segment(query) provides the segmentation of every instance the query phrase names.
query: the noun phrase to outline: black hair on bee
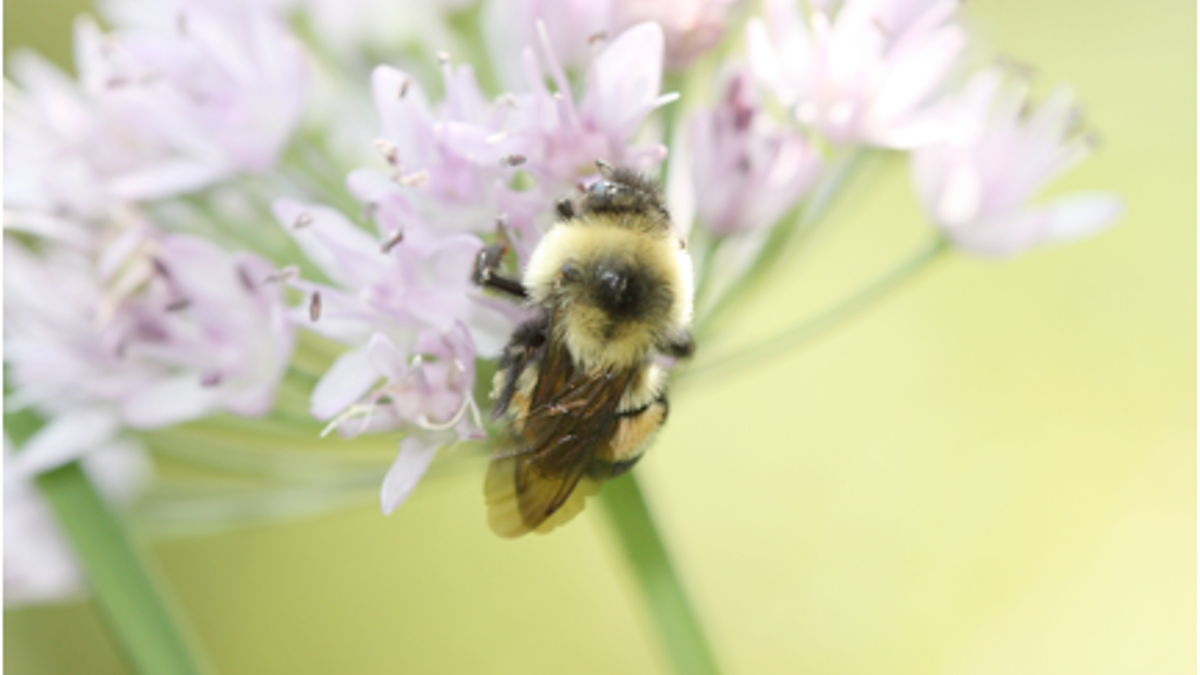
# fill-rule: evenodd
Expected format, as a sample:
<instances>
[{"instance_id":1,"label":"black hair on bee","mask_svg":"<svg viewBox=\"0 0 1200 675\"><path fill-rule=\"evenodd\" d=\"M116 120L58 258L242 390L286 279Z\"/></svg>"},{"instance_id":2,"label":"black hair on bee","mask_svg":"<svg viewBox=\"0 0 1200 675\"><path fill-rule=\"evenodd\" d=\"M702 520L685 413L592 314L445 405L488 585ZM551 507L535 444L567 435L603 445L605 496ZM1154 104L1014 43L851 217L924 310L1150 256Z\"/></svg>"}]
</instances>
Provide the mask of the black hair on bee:
<instances>
[{"instance_id":1,"label":"black hair on bee","mask_svg":"<svg viewBox=\"0 0 1200 675\"><path fill-rule=\"evenodd\" d=\"M481 286L508 294L533 309L535 317L518 326L501 356L493 387L494 415L507 421L507 433L490 465L485 488L491 528L501 536L518 536L530 531L547 532L582 510L585 496L596 493L602 481L625 473L639 460L667 415L666 371L654 355L689 356L694 348L690 333L693 289L692 268L682 236L673 228L658 183L631 169L600 162L601 179L554 206L560 218L533 251L519 282L499 272L506 247L503 243L484 248L477 257L472 279Z\"/></svg>"}]
</instances>

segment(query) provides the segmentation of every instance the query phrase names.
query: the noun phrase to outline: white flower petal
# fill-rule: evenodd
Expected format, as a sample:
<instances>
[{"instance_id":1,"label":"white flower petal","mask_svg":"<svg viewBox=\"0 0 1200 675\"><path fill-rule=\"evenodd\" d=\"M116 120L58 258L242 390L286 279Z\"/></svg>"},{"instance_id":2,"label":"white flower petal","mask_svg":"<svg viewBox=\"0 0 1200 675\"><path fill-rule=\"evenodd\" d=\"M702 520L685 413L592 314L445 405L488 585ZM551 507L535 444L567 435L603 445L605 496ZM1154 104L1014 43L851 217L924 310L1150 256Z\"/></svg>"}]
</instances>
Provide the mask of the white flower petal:
<instances>
[{"instance_id":1,"label":"white flower petal","mask_svg":"<svg viewBox=\"0 0 1200 675\"><path fill-rule=\"evenodd\" d=\"M378 243L364 231L354 225L340 212L324 206L307 205L292 200L280 199L272 203L272 211L280 225L293 237L309 259L319 266L330 279L345 287L356 288L375 275L384 266L386 259L380 252Z\"/></svg>"},{"instance_id":2,"label":"white flower petal","mask_svg":"<svg viewBox=\"0 0 1200 675\"><path fill-rule=\"evenodd\" d=\"M350 351L340 356L316 384L312 395L310 411L313 416L322 421L331 419L361 398L370 387L380 378L380 374L371 363L365 348Z\"/></svg>"},{"instance_id":3,"label":"white flower petal","mask_svg":"<svg viewBox=\"0 0 1200 675\"><path fill-rule=\"evenodd\" d=\"M935 210L937 220L950 227L970 220L978 216L982 200L983 185L979 175L974 166L966 164L960 164L949 171L945 179Z\"/></svg>"},{"instance_id":4,"label":"white flower petal","mask_svg":"<svg viewBox=\"0 0 1200 675\"><path fill-rule=\"evenodd\" d=\"M49 420L46 425L30 438L16 459L14 467L18 473L28 476L50 470L75 459L81 455L110 441L119 429L118 419L110 411L94 408L66 412Z\"/></svg>"},{"instance_id":5,"label":"white flower petal","mask_svg":"<svg viewBox=\"0 0 1200 675\"><path fill-rule=\"evenodd\" d=\"M1048 241L1067 241L1093 234L1111 225L1122 215L1124 208L1123 202L1116 196L1104 193L1081 193L1050 202L1043 207L1046 219L1046 237Z\"/></svg>"},{"instance_id":6,"label":"white flower petal","mask_svg":"<svg viewBox=\"0 0 1200 675\"><path fill-rule=\"evenodd\" d=\"M122 416L128 425L135 428L154 429L181 423L202 417L219 407L222 393L221 386L205 386L200 375L194 372L162 379L141 386L122 401Z\"/></svg>"},{"instance_id":7,"label":"white flower petal","mask_svg":"<svg viewBox=\"0 0 1200 675\"><path fill-rule=\"evenodd\" d=\"M627 138L632 134L634 126L652 109L660 89L664 43L663 31L657 24L648 22L631 27L615 39L598 57L590 74L589 90L582 107L591 111L599 124L621 138Z\"/></svg>"},{"instance_id":8,"label":"white flower petal","mask_svg":"<svg viewBox=\"0 0 1200 675\"><path fill-rule=\"evenodd\" d=\"M390 380L400 379L407 367L405 356L392 340L380 333L375 333L371 337L366 348L368 359L374 369L384 377Z\"/></svg>"},{"instance_id":9,"label":"white flower petal","mask_svg":"<svg viewBox=\"0 0 1200 675\"><path fill-rule=\"evenodd\" d=\"M237 168L231 164L216 163L181 158L153 163L148 163L135 171L118 175L111 180L110 187L114 195L129 200L153 200L187 193L204 187L220 179Z\"/></svg>"},{"instance_id":10,"label":"white flower petal","mask_svg":"<svg viewBox=\"0 0 1200 675\"><path fill-rule=\"evenodd\" d=\"M443 441L441 436L419 435L411 435L402 440L397 457L386 476L381 491L381 509L385 515L390 514L407 499L427 470Z\"/></svg>"}]
</instances>

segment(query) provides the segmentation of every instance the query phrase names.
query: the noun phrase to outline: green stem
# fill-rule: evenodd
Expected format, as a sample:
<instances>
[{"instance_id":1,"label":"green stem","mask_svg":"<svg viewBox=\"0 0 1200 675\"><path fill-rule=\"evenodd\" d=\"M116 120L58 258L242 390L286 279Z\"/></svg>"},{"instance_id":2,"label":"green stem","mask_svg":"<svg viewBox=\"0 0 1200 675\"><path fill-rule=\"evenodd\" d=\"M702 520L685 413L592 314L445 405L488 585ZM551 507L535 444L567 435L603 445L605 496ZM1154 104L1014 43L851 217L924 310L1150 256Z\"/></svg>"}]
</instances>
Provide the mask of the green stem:
<instances>
[{"instance_id":1,"label":"green stem","mask_svg":"<svg viewBox=\"0 0 1200 675\"><path fill-rule=\"evenodd\" d=\"M675 570L652 514L633 475L629 475L607 482L600 494L600 500L609 516L623 552L634 574L640 590L676 673L680 675L715 675L720 672L682 582Z\"/></svg>"},{"instance_id":2,"label":"green stem","mask_svg":"<svg viewBox=\"0 0 1200 675\"><path fill-rule=\"evenodd\" d=\"M136 544L93 487L77 463L72 463L38 476L37 483L51 505L83 564L95 596L120 644L138 672L148 675L198 675L202 671L189 646L188 641L177 626L172 614Z\"/></svg>"},{"instance_id":3,"label":"green stem","mask_svg":"<svg viewBox=\"0 0 1200 675\"><path fill-rule=\"evenodd\" d=\"M936 235L932 241L841 303L778 334L752 346L681 372L673 381L675 385L735 367L742 368L754 364L798 346L825 333L900 287L949 249L947 241L940 235Z\"/></svg>"}]
</instances>

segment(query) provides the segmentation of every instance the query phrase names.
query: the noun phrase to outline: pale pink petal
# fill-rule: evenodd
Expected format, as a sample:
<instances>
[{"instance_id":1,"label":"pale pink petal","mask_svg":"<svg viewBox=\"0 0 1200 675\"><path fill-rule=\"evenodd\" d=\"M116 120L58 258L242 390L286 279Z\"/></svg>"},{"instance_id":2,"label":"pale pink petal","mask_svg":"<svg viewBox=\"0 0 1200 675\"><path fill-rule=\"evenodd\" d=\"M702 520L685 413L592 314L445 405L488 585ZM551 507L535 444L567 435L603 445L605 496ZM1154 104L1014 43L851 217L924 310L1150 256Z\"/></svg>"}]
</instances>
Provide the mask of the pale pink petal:
<instances>
[{"instance_id":1,"label":"pale pink petal","mask_svg":"<svg viewBox=\"0 0 1200 675\"><path fill-rule=\"evenodd\" d=\"M380 333L376 333L371 336L366 349L368 360L376 372L389 380L399 379L407 369L405 356L391 339Z\"/></svg>"},{"instance_id":2,"label":"pale pink petal","mask_svg":"<svg viewBox=\"0 0 1200 675\"><path fill-rule=\"evenodd\" d=\"M1120 200L1110 194L1090 193L1061 198L1044 205L1030 207L1009 215L992 217L948 233L959 246L975 254L990 257L1004 257L1019 253L1036 245L1069 241L1094 234L1113 223L1121 214L1123 206Z\"/></svg>"},{"instance_id":3,"label":"pale pink petal","mask_svg":"<svg viewBox=\"0 0 1200 675\"><path fill-rule=\"evenodd\" d=\"M117 504L129 503L151 479L153 472L153 465L147 452L140 442L128 437L117 437L84 456L80 460L80 464L97 490L106 498Z\"/></svg>"},{"instance_id":4,"label":"pale pink petal","mask_svg":"<svg viewBox=\"0 0 1200 675\"><path fill-rule=\"evenodd\" d=\"M381 320L380 314L364 304L360 298L329 286L297 280L289 282L289 286L304 293L306 301L292 310L289 315L293 324L346 345L356 345L366 341L372 333L378 330ZM319 294L321 308L316 322L312 318L311 304L314 294Z\"/></svg>"},{"instance_id":5,"label":"pale pink petal","mask_svg":"<svg viewBox=\"0 0 1200 675\"><path fill-rule=\"evenodd\" d=\"M121 198L131 200L152 200L191 192L209 185L229 173L228 168L223 165L183 158L149 163L135 171L118 175L112 178L110 185L113 194Z\"/></svg>"},{"instance_id":6,"label":"pale pink petal","mask_svg":"<svg viewBox=\"0 0 1200 675\"><path fill-rule=\"evenodd\" d=\"M352 288L358 287L377 277L386 260L380 251L378 242L361 229L355 226L339 211L323 206L307 205L294 201L281 199L272 204L272 211L280 225L293 237L309 259L318 265L329 278L341 285Z\"/></svg>"},{"instance_id":7,"label":"pale pink petal","mask_svg":"<svg viewBox=\"0 0 1200 675\"><path fill-rule=\"evenodd\" d=\"M591 80L582 107L592 111L596 119L606 128L624 139L631 136L635 126L653 107L660 89L664 39L662 29L655 23L643 23L628 29L609 45L598 58L590 74Z\"/></svg>"},{"instance_id":8,"label":"pale pink petal","mask_svg":"<svg viewBox=\"0 0 1200 675\"><path fill-rule=\"evenodd\" d=\"M28 476L50 470L68 462L110 441L119 429L118 419L111 411L97 408L85 408L64 413L51 419L32 437L27 441L23 449L16 458L12 468L22 475Z\"/></svg>"},{"instance_id":9,"label":"pale pink petal","mask_svg":"<svg viewBox=\"0 0 1200 675\"><path fill-rule=\"evenodd\" d=\"M371 84L375 103L380 115L383 137L397 144L402 151L409 152L418 144L417 135L425 128L431 127L433 121L424 90L417 81L405 72L386 66L377 66L372 73Z\"/></svg>"},{"instance_id":10,"label":"pale pink petal","mask_svg":"<svg viewBox=\"0 0 1200 675\"><path fill-rule=\"evenodd\" d=\"M371 363L365 348L350 351L340 356L318 382L313 391L309 412L318 420L326 420L331 419L361 398L381 376Z\"/></svg>"},{"instance_id":11,"label":"pale pink petal","mask_svg":"<svg viewBox=\"0 0 1200 675\"><path fill-rule=\"evenodd\" d=\"M200 418L219 408L222 392L219 387L205 386L199 373L189 373L166 378L141 386L122 401L122 417L130 427L147 429L160 428Z\"/></svg>"},{"instance_id":12,"label":"pale pink petal","mask_svg":"<svg viewBox=\"0 0 1200 675\"><path fill-rule=\"evenodd\" d=\"M399 454L384 479L381 491L381 510L386 515L390 514L407 499L427 470L437 451L444 443L444 439L438 436L414 434L407 437L401 441Z\"/></svg>"},{"instance_id":13,"label":"pale pink petal","mask_svg":"<svg viewBox=\"0 0 1200 675\"><path fill-rule=\"evenodd\" d=\"M758 80L786 105L792 105L799 97L799 90L782 66L781 60L771 39L764 21L756 17L747 22L746 33L747 56L753 72Z\"/></svg>"},{"instance_id":14,"label":"pale pink petal","mask_svg":"<svg viewBox=\"0 0 1200 675\"><path fill-rule=\"evenodd\" d=\"M965 163L952 167L947 173L941 191L934 205L934 210L937 220L951 227L978 217L983 199L983 185L980 177L974 166Z\"/></svg>"},{"instance_id":15,"label":"pale pink petal","mask_svg":"<svg viewBox=\"0 0 1200 675\"><path fill-rule=\"evenodd\" d=\"M1045 237L1050 241L1067 241L1093 234L1109 226L1122 216L1124 205L1122 200L1113 195L1105 193L1078 193L1071 196L1049 202L1042 207L1045 212L1047 232Z\"/></svg>"},{"instance_id":16,"label":"pale pink petal","mask_svg":"<svg viewBox=\"0 0 1200 675\"><path fill-rule=\"evenodd\" d=\"M966 44L966 35L959 27L953 26L940 31L922 42L895 64L886 82L879 90L872 105L872 116L880 120L897 119L923 102L943 80Z\"/></svg>"}]
</instances>

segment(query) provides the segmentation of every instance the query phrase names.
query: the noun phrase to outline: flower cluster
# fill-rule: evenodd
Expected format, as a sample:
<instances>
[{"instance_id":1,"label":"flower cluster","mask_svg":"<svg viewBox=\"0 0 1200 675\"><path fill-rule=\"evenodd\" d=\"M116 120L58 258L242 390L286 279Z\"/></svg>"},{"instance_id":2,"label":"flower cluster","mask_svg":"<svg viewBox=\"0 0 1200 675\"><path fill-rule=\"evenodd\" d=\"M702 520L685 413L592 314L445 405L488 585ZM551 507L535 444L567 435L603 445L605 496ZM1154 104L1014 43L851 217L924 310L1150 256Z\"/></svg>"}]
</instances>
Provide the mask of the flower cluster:
<instances>
[{"instance_id":1,"label":"flower cluster","mask_svg":"<svg viewBox=\"0 0 1200 675\"><path fill-rule=\"evenodd\" d=\"M958 88L967 41L955 0L849 0L807 3L768 0L762 14L742 21L740 4L729 0L561 3L489 0L479 13L463 14L463 3L383 3L361 0L362 12L321 0L257 3L126 0L109 4L108 35L87 19L76 25L77 81L31 54L13 59L6 99L5 154L10 171L5 175L5 333L10 409L31 408L46 424L10 461L22 479L143 433L228 413L251 417L269 414L292 363L295 343L311 333L334 347L318 373L305 372L310 415L343 437L399 433L399 451L381 486L381 508L389 513L409 495L441 447L488 437L476 374L485 372L527 309L485 295L469 281L472 262L485 243L506 242L522 266L536 247L557 199L597 178L597 159L654 174L668 158L667 191L677 227L693 234L702 275L738 279L765 262L767 234L796 230L795 208L838 188L832 159L850 149L910 152L915 189L932 225L961 250L994 257L1095 231L1117 218L1120 203L1106 194L1069 197L1031 208L1026 201L1090 150L1068 95L1060 91L1035 108L1020 82L998 69L985 70ZM451 26L474 16L484 58L459 64L448 50L468 40ZM712 84L712 91L662 92L663 77L692 68L708 69L678 82ZM413 19L387 52L393 12ZM372 116L373 138L345 150Z\"/></svg>"}]
</instances>

